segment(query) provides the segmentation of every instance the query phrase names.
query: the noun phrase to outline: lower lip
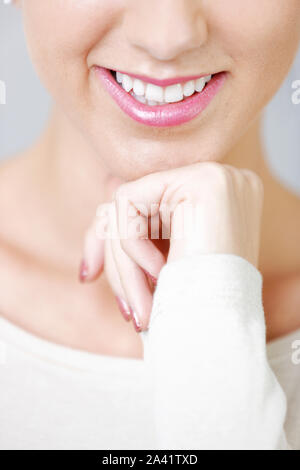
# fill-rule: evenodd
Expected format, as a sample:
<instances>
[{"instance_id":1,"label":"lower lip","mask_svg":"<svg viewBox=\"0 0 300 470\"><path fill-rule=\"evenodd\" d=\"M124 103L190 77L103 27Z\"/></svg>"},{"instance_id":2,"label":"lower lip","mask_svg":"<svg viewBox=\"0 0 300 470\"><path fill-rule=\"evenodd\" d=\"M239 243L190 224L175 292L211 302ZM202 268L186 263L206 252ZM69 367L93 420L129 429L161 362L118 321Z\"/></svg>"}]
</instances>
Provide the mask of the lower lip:
<instances>
[{"instance_id":1,"label":"lower lip","mask_svg":"<svg viewBox=\"0 0 300 470\"><path fill-rule=\"evenodd\" d=\"M222 87L226 79L226 72L216 74L206 85L201 93L196 93L180 102L163 105L151 106L139 102L122 88L116 81L111 73L108 69L101 67L94 68L104 87L123 111L130 117L136 121L145 125L157 127L168 127L180 125L190 121L202 113L213 99Z\"/></svg>"}]
</instances>

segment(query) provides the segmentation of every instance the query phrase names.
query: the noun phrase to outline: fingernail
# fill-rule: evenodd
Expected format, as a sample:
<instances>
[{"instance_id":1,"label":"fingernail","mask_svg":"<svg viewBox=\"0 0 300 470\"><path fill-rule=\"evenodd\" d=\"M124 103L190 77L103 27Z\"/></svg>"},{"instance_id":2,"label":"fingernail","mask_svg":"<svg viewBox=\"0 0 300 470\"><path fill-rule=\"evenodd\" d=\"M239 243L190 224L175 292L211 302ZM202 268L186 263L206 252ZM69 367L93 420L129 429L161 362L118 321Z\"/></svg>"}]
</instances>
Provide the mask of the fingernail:
<instances>
[{"instance_id":1,"label":"fingernail","mask_svg":"<svg viewBox=\"0 0 300 470\"><path fill-rule=\"evenodd\" d=\"M88 275L88 267L85 261L86 260L82 260L80 266L79 274L79 278L80 282L85 282L86 279Z\"/></svg>"},{"instance_id":2,"label":"fingernail","mask_svg":"<svg viewBox=\"0 0 300 470\"><path fill-rule=\"evenodd\" d=\"M147 271L145 269L146 274L148 275L152 282L154 286L155 287L156 287L158 279L157 281L157 278L152 275Z\"/></svg>"},{"instance_id":3,"label":"fingernail","mask_svg":"<svg viewBox=\"0 0 300 470\"><path fill-rule=\"evenodd\" d=\"M131 310L127 303L123 299L118 296L115 296L119 309L126 321L129 321L131 318Z\"/></svg>"},{"instance_id":4,"label":"fingernail","mask_svg":"<svg viewBox=\"0 0 300 470\"><path fill-rule=\"evenodd\" d=\"M134 327L137 332L141 332L142 331L142 327L137 315L135 311L133 309L132 311L133 321Z\"/></svg>"},{"instance_id":5,"label":"fingernail","mask_svg":"<svg viewBox=\"0 0 300 470\"><path fill-rule=\"evenodd\" d=\"M157 278L156 278L149 273L149 276L155 288L157 284L158 279L157 281Z\"/></svg>"}]
</instances>

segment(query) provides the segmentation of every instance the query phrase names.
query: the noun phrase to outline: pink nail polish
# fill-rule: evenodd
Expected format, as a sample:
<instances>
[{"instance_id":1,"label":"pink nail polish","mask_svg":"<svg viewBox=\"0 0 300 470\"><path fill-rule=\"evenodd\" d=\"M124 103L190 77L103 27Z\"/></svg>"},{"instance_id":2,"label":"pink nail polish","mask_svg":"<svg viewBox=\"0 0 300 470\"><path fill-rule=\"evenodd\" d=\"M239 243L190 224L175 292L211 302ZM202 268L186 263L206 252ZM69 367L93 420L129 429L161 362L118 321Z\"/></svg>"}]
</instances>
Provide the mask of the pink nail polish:
<instances>
[{"instance_id":1,"label":"pink nail polish","mask_svg":"<svg viewBox=\"0 0 300 470\"><path fill-rule=\"evenodd\" d=\"M86 279L88 275L88 267L85 261L86 260L82 260L81 265L80 263L79 278L80 282L85 282Z\"/></svg>"},{"instance_id":2,"label":"pink nail polish","mask_svg":"<svg viewBox=\"0 0 300 470\"><path fill-rule=\"evenodd\" d=\"M157 281L157 278L156 278L149 273L149 276L155 288L157 284L158 279Z\"/></svg>"},{"instance_id":3,"label":"pink nail polish","mask_svg":"<svg viewBox=\"0 0 300 470\"><path fill-rule=\"evenodd\" d=\"M135 311L133 309L132 311L133 321L134 327L137 332L141 332L142 330L141 324Z\"/></svg>"},{"instance_id":4,"label":"pink nail polish","mask_svg":"<svg viewBox=\"0 0 300 470\"><path fill-rule=\"evenodd\" d=\"M119 309L126 321L129 321L131 318L131 310L127 303L121 298L118 296L116 296L116 299Z\"/></svg>"},{"instance_id":5,"label":"pink nail polish","mask_svg":"<svg viewBox=\"0 0 300 470\"><path fill-rule=\"evenodd\" d=\"M150 274L148 271L144 270L147 275L148 275L150 279L153 284L154 287L156 287L158 279L157 281L157 278Z\"/></svg>"}]
</instances>

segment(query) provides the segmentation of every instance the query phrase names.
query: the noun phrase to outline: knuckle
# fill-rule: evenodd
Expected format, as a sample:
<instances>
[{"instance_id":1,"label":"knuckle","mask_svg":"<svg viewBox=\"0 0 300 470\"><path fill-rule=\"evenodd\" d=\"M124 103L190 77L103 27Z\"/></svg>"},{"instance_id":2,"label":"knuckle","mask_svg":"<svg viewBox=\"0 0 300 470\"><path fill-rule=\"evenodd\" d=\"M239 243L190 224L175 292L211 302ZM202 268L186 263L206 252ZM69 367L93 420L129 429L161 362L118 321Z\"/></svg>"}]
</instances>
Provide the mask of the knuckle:
<instances>
[{"instance_id":1,"label":"knuckle","mask_svg":"<svg viewBox=\"0 0 300 470\"><path fill-rule=\"evenodd\" d=\"M216 162L212 162L207 166L206 170L205 175L204 174L206 180L209 184L214 186L214 188L222 188L227 187L230 176L230 173L227 167Z\"/></svg>"},{"instance_id":2,"label":"knuckle","mask_svg":"<svg viewBox=\"0 0 300 470\"><path fill-rule=\"evenodd\" d=\"M120 245L120 248L126 253L127 253L127 249L126 238L124 238L120 237L119 241Z\"/></svg>"},{"instance_id":3,"label":"knuckle","mask_svg":"<svg viewBox=\"0 0 300 470\"><path fill-rule=\"evenodd\" d=\"M192 173L184 182L177 191L180 195L184 192L184 199L192 200L197 199L199 195L204 197L212 192L223 192L227 190L230 177L230 171L223 165L217 162L203 162L198 165L197 170Z\"/></svg>"},{"instance_id":4,"label":"knuckle","mask_svg":"<svg viewBox=\"0 0 300 470\"><path fill-rule=\"evenodd\" d=\"M263 194L264 192L264 186L261 178L257 175L255 175L254 179L253 177L253 182L256 189L260 194Z\"/></svg>"},{"instance_id":5,"label":"knuckle","mask_svg":"<svg viewBox=\"0 0 300 470\"><path fill-rule=\"evenodd\" d=\"M114 194L114 198L117 203L118 204L119 204L126 199L127 199L128 189L126 184L122 184L124 185L119 186L116 190Z\"/></svg>"},{"instance_id":6,"label":"knuckle","mask_svg":"<svg viewBox=\"0 0 300 470\"><path fill-rule=\"evenodd\" d=\"M244 172L250 184L254 191L260 194L263 194L264 192L264 186L262 180L258 174L253 171L249 169L245 169Z\"/></svg>"},{"instance_id":7,"label":"knuckle","mask_svg":"<svg viewBox=\"0 0 300 470\"><path fill-rule=\"evenodd\" d=\"M124 190L121 185L119 188L117 188L114 194L114 199L117 203L121 200L123 196Z\"/></svg>"},{"instance_id":8,"label":"knuckle","mask_svg":"<svg viewBox=\"0 0 300 470\"><path fill-rule=\"evenodd\" d=\"M110 209L110 203L102 203L97 207L96 212L96 219L99 218L103 217L107 217L109 213Z\"/></svg>"}]
</instances>

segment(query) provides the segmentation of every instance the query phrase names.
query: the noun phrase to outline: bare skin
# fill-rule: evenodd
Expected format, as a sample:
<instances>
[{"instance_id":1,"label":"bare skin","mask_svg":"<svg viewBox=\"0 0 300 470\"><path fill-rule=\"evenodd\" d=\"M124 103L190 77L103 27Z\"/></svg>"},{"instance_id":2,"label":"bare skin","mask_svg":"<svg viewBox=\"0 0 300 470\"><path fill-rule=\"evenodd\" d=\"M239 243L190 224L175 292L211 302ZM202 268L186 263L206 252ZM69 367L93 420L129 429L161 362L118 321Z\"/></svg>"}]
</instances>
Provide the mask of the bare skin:
<instances>
[{"instance_id":1,"label":"bare skin","mask_svg":"<svg viewBox=\"0 0 300 470\"><path fill-rule=\"evenodd\" d=\"M16 5L21 8L29 53L40 77L57 104L45 132L33 147L0 166L0 275L1 279L0 312L5 318L40 337L65 345L89 351L117 356L142 357L142 343L131 322L127 323L120 314L110 286L104 274L93 284L78 284L78 272L84 234L94 216L98 205L109 200L110 186L116 176L126 181L134 181L147 174L190 165L196 162L214 161L252 170L258 174L263 182L265 194L261 236L259 268L265 279L264 302L268 326L268 340L300 328L299 305L300 250L298 244L300 228L300 200L274 178L265 164L259 136L259 114L282 83L294 59L300 40L300 8L298 0L278 0L275 9L272 0L244 0L242 7L240 0L206 2L202 0L121 0L62 1L16 0ZM227 71L227 80L222 89L205 111L190 122L172 129L158 129L136 123L123 113L100 84L93 72L96 66L162 79Z\"/></svg>"},{"instance_id":2,"label":"bare skin","mask_svg":"<svg viewBox=\"0 0 300 470\"><path fill-rule=\"evenodd\" d=\"M0 299L1 314L11 322L40 337L61 344L95 353L136 358L142 358L142 345L140 336L134 331L131 323L127 323L120 314L113 294L103 274L95 283L82 285L78 281L78 264L81 254L82 238L100 200L106 201L105 189L111 176L105 173L97 161L85 169L89 187L88 193L80 172L73 171L63 186L59 176L59 166L63 163L58 157L65 142L59 140L58 116L55 112L52 121L44 135L34 147L2 164L0 172L1 258L0 272L2 289ZM263 181L265 191L259 268L264 277L264 304L267 322L268 340L275 339L300 327L299 309L300 305L300 251L298 245L300 229L300 200L273 177L265 163L259 136L259 122L256 121L224 161L238 168L249 168L256 172Z\"/></svg>"}]
</instances>

